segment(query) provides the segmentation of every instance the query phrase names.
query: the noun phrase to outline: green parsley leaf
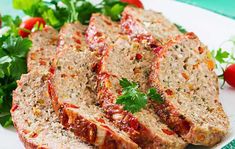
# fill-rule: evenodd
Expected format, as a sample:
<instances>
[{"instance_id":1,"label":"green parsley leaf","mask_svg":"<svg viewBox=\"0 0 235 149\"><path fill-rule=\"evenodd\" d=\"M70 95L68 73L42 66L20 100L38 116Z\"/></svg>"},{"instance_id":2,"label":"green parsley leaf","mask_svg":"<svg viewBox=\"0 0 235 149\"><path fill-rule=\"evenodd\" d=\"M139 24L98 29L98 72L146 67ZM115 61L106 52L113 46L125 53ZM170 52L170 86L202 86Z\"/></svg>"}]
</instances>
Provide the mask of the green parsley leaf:
<instances>
[{"instance_id":1,"label":"green parsley leaf","mask_svg":"<svg viewBox=\"0 0 235 149\"><path fill-rule=\"evenodd\" d=\"M137 83L128 81L126 78L122 78L119 82L123 89L122 95L117 98L116 103L124 105L124 109L131 112L132 113L134 113L139 111L146 106L147 102L147 98L146 94L143 93L138 90L139 86L138 87Z\"/></svg>"},{"instance_id":2,"label":"green parsley leaf","mask_svg":"<svg viewBox=\"0 0 235 149\"><path fill-rule=\"evenodd\" d=\"M92 13L102 13L105 15L109 16L114 20L116 21L120 19L121 15L122 12L127 4L122 2L118 0L103 0L98 4L94 5L88 0L53 0L49 1L39 0L13 0L13 4L14 8L22 10L24 13L32 17L42 17L47 23L48 24L55 28L59 29L64 23L69 22L74 22L79 21L83 24L88 24ZM24 4L27 3L27 5Z\"/></svg>"},{"instance_id":3,"label":"green parsley leaf","mask_svg":"<svg viewBox=\"0 0 235 149\"><path fill-rule=\"evenodd\" d=\"M7 127L13 124L12 121L12 119L10 113L7 114L2 116L0 116L0 123L3 127Z\"/></svg>"},{"instance_id":4,"label":"green parsley leaf","mask_svg":"<svg viewBox=\"0 0 235 149\"><path fill-rule=\"evenodd\" d=\"M101 5L101 12L105 15L110 16L112 20L116 21L120 20L121 16L121 14L126 6L127 6L127 3L120 2L119 0L103 0L102 4Z\"/></svg>"},{"instance_id":5,"label":"green parsley leaf","mask_svg":"<svg viewBox=\"0 0 235 149\"><path fill-rule=\"evenodd\" d=\"M19 16L18 16L14 18L13 18L9 15L4 15L6 16L2 16L2 26L7 27L9 27L10 28L8 32L9 33L13 36L17 36L18 34L18 29L22 21Z\"/></svg>"},{"instance_id":6,"label":"green parsley leaf","mask_svg":"<svg viewBox=\"0 0 235 149\"><path fill-rule=\"evenodd\" d=\"M179 24L175 24L175 25L178 29L180 32L184 34L185 33L187 33L187 30L180 25Z\"/></svg>"},{"instance_id":7,"label":"green parsley leaf","mask_svg":"<svg viewBox=\"0 0 235 149\"><path fill-rule=\"evenodd\" d=\"M21 58L15 58L14 60L10 65L10 69L11 77L15 79L15 80L19 80L21 75L27 73L27 64L25 59Z\"/></svg>"},{"instance_id":8,"label":"green parsley leaf","mask_svg":"<svg viewBox=\"0 0 235 149\"><path fill-rule=\"evenodd\" d=\"M45 11L41 14L41 17L43 17L49 25L50 25L56 28L59 26L61 26L64 24L60 22L59 18L56 17L54 11L50 9Z\"/></svg>"},{"instance_id":9,"label":"green parsley leaf","mask_svg":"<svg viewBox=\"0 0 235 149\"><path fill-rule=\"evenodd\" d=\"M4 76L4 72L2 68L0 66L0 79L3 78L4 78L5 74Z\"/></svg>"},{"instance_id":10,"label":"green parsley leaf","mask_svg":"<svg viewBox=\"0 0 235 149\"><path fill-rule=\"evenodd\" d=\"M220 48L214 53L212 54L215 54L215 59L221 64L226 62L226 60L224 60L228 58L230 54L228 52L224 51L222 51L222 48Z\"/></svg>"},{"instance_id":11,"label":"green parsley leaf","mask_svg":"<svg viewBox=\"0 0 235 149\"><path fill-rule=\"evenodd\" d=\"M78 20L83 24L89 24L89 22L90 18L93 13L101 12L100 8L97 7L99 6L96 6L91 3L87 1L83 1L85 2L78 2L77 5L76 10L78 13Z\"/></svg>"},{"instance_id":12,"label":"green parsley leaf","mask_svg":"<svg viewBox=\"0 0 235 149\"><path fill-rule=\"evenodd\" d=\"M119 104L124 105L124 109L131 112L132 113L138 112L143 108L146 106L148 97L154 101L155 101L160 104L164 103L164 101L160 94L158 94L155 88L151 88L149 89L147 94L143 93L140 91L139 90L139 86L137 83L129 81L129 80L125 78L121 78L123 79L119 80L119 83L123 89L122 92L122 94L117 98L116 103Z\"/></svg>"},{"instance_id":13,"label":"green parsley leaf","mask_svg":"<svg viewBox=\"0 0 235 149\"><path fill-rule=\"evenodd\" d=\"M132 86L136 86L138 85L134 82L131 82L127 79L125 78L121 78L123 79L119 80L119 84L123 87L122 88L126 89L125 88Z\"/></svg>"},{"instance_id":14,"label":"green parsley leaf","mask_svg":"<svg viewBox=\"0 0 235 149\"><path fill-rule=\"evenodd\" d=\"M8 16L6 16L4 21L3 23L4 27L9 26L15 28L10 30L0 37L0 124L4 127L6 127L12 124L11 115L10 116L10 111L12 104L12 92L17 86L16 80L20 79L20 78L22 74L27 72L27 70L26 57L30 47L31 47L32 43L29 39L19 37L16 24L19 24L20 21L16 21Z\"/></svg>"},{"instance_id":15,"label":"green parsley leaf","mask_svg":"<svg viewBox=\"0 0 235 149\"><path fill-rule=\"evenodd\" d=\"M2 47L5 49L7 49L7 53L8 52L10 56L23 57L25 57L28 52L30 47L31 47L32 43L29 39L24 39L20 37L15 37L17 38L12 37L10 38L9 38L3 43Z\"/></svg>"},{"instance_id":16,"label":"green parsley leaf","mask_svg":"<svg viewBox=\"0 0 235 149\"><path fill-rule=\"evenodd\" d=\"M13 7L16 9L27 10L31 9L32 6L40 2L42 0L24 0L24 4L22 1L23 0L13 0Z\"/></svg>"},{"instance_id":17,"label":"green parsley leaf","mask_svg":"<svg viewBox=\"0 0 235 149\"><path fill-rule=\"evenodd\" d=\"M147 94L149 98L150 98L155 101L161 104L165 102L164 101L160 94L158 94L155 88L151 88L148 90L148 94Z\"/></svg>"},{"instance_id":18,"label":"green parsley leaf","mask_svg":"<svg viewBox=\"0 0 235 149\"><path fill-rule=\"evenodd\" d=\"M4 56L0 58L0 64L8 63L12 61L12 59L8 56Z\"/></svg>"}]
</instances>

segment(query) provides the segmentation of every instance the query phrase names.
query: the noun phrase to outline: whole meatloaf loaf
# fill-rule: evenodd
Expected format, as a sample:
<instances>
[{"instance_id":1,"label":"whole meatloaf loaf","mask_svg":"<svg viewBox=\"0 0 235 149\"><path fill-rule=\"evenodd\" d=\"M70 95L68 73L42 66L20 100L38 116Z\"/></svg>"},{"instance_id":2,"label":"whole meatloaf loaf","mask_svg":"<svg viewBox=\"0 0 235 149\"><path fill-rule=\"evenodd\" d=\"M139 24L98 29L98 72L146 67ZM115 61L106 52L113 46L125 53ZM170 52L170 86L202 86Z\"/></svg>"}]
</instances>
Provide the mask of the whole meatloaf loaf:
<instances>
[{"instance_id":1,"label":"whole meatloaf loaf","mask_svg":"<svg viewBox=\"0 0 235 149\"><path fill-rule=\"evenodd\" d=\"M110 149L114 148L127 149L138 148L137 144L132 141L127 134L114 127L105 117L100 108L95 105L97 99L96 92L93 85L96 81L95 77L95 73L93 71L95 62L96 64L96 52L91 52L85 43L84 28L80 23L76 23L72 24L67 24L63 26L60 32L60 40L58 48L58 52L52 66L50 70L52 76L50 77L49 82L49 90L53 104L55 110L58 115L60 120L64 127L70 130L77 136L82 140L86 142L94 145L100 148L105 148Z\"/></svg>"},{"instance_id":2,"label":"whole meatloaf loaf","mask_svg":"<svg viewBox=\"0 0 235 149\"><path fill-rule=\"evenodd\" d=\"M181 33L173 23L172 23L163 16L160 12L156 12L151 10L146 10L134 7L128 6L123 10L121 22L123 32L129 35L136 40L147 42L148 45L153 48L156 48L157 45L166 43L170 38L181 34Z\"/></svg>"},{"instance_id":3,"label":"whole meatloaf loaf","mask_svg":"<svg viewBox=\"0 0 235 149\"><path fill-rule=\"evenodd\" d=\"M28 51L27 62L28 71L30 71L34 69L39 69L39 70L43 69L47 71L51 62L51 61L54 56L56 52L56 48L58 40L58 32L54 29L52 29L52 28L48 26L39 32L35 32L30 35L30 37L29 37L32 42L32 46L29 52Z\"/></svg>"},{"instance_id":4,"label":"whole meatloaf loaf","mask_svg":"<svg viewBox=\"0 0 235 149\"><path fill-rule=\"evenodd\" d=\"M152 67L152 71L150 79L152 86L157 88L165 100L165 104L159 104L153 103L156 113L176 132L188 142L193 144L211 146L219 142L227 134L229 126L229 122L220 102L219 98L218 79L214 71L215 64L211 58L210 53L206 46L202 44L194 33L188 33L188 34L177 37L168 42L155 59Z\"/></svg>"},{"instance_id":5,"label":"whole meatloaf loaf","mask_svg":"<svg viewBox=\"0 0 235 149\"><path fill-rule=\"evenodd\" d=\"M37 59L28 58L28 63L35 65L30 65L30 70L31 70L29 74L22 75L21 79L17 82L18 86L16 90L13 93L13 100L12 107L11 111L12 119L17 130L18 134L24 145L28 149L42 148L59 149L65 148L69 149L73 149L77 148L82 149L94 148L82 142L71 132L64 129L60 123L58 118L52 107L52 104L48 92L47 83L48 71L45 69L49 69L49 65L43 65L42 66L37 65L38 59L44 58L45 54L49 54L46 56L51 56L55 54L56 44L58 36L57 32L52 28L48 27L43 30L35 32L31 35L31 39L33 43L31 50L39 49L40 47L44 47L43 43L47 43L48 47L51 47L42 51L36 52L29 52L30 54L34 53ZM51 58L47 60L51 63ZM39 41L42 44L38 44Z\"/></svg>"},{"instance_id":6,"label":"whole meatloaf loaf","mask_svg":"<svg viewBox=\"0 0 235 149\"><path fill-rule=\"evenodd\" d=\"M98 87L99 103L102 108L105 112L107 117L118 127L128 133L133 141L143 148L185 148L186 143L173 132L165 125L161 122L157 115L151 110L143 110L132 115L130 112L123 110L122 106L116 104L116 99L120 94L122 89L119 84L119 80L122 78L126 78L139 83L141 87L141 90L145 91L147 88L147 84L149 72L152 60L154 56L152 52L147 50L142 47L136 42L131 42L127 36L122 35L117 31L119 26L108 18L103 19L105 16L96 15L91 18L91 24L93 29L95 28L96 30L92 30L93 33L98 33L102 36L94 37L93 35L89 36L90 34L89 27L87 31L87 38L95 38L104 37L101 44L106 45L103 51L103 56L97 67L97 70L99 74L98 81ZM96 47L95 42L89 44L90 47ZM108 34L105 30L109 30Z\"/></svg>"}]
</instances>

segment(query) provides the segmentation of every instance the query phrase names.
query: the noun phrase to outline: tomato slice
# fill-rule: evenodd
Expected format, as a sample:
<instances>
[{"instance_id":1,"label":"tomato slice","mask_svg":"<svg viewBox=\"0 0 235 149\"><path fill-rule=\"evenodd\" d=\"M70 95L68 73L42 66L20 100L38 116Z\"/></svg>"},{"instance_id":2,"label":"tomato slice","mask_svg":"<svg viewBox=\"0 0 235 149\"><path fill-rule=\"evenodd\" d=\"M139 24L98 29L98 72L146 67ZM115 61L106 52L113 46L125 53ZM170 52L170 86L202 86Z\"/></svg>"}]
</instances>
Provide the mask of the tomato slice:
<instances>
[{"instance_id":1,"label":"tomato slice","mask_svg":"<svg viewBox=\"0 0 235 149\"><path fill-rule=\"evenodd\" d=\"M33 17L35 18L31 18L24 21L22 23L20 26L19 32L18 32L20 36L24 38L27 37L28 37L28 36L36 24L38 23L38 27L39 26L43 25L41 26L45 27L46 23L44 19L39 17Z\"/></svg>"},{"instance_id":2,"label":"tomato slice","mask_svg":"<svg viewBox=\"0 0 235 149\"><path fill-rule=\"evenodd\" d=\"M233 64L228 67L226 69L224 73L224 78L227 83L231 86L235 88L235 64Z\"/></svg>"},{"instance_id":3,"label":"tomato slice","mask_svg":"<svg viewBox=\"0 0 235 149\"><path fill-rule=\"evenodd\" d=\"M144 8L142 2L139 0L120 0L123 2L131 4L139 8Z\"/></svg>"}]
</instances>

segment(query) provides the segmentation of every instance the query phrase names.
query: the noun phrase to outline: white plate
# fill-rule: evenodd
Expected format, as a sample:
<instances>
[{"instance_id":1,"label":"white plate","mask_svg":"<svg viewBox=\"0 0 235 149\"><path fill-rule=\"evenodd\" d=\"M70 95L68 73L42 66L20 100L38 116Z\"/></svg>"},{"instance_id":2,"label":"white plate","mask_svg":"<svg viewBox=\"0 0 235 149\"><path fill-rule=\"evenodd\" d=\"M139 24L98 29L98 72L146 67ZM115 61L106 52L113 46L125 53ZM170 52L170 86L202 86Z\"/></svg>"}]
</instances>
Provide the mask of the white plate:
<instances>
[{"instance_id":1,"label":"white plate","mask_svg":"<svg viewBox=\"0 0 235 149\"><path fill-rule=\"evenodd\" d=\"M199 8L185 4L174 1L162 0L142 0L145 6L145 8L163 12L164 15L172 21L185 27L189 31L195 32L204 43L209 46L210 49L217 49L223 41L228 40L231 36L235 36L235 21L233 20ZM235 89L230 88L229 86L225 86L224 90L220 90L220 99L226 112L229 117L231 124L230 132L226 138L219 144L215 148L220 148L235 138ZM8 129L3 129L0 125L0 149L23 149L23 146L19 140L14 128ZM195 148L193 145L188 148ZM195 147L198 148L203 148L201 147Z\"/></svg>"}]
</instances>

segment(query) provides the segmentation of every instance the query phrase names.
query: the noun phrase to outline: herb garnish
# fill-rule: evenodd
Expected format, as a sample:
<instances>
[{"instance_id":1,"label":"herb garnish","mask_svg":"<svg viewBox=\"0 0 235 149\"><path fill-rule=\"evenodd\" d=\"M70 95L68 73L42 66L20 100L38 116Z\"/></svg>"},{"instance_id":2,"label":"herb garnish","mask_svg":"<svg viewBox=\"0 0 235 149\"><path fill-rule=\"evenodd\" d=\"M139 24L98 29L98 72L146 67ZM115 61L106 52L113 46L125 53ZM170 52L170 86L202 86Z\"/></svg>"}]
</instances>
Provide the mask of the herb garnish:
<instances>
[{"instance_id":1,"label":"herb garnish","mask_svg":"<svg viewBox=\"0 0 235 149\"><path fill-rule=\"evenodd\" d=\"M121 15L122 12L127 4L127 3L122 2L119 0L102 0L100 3L96 4L92 4L90 1L86 0L53 0L49 1L39 0L13 0L13 7L16 9L22 10L25 14L30 16L33 17L42 17L47 23L49 25L55 28L59 29L64 23L68 22L72 22L79 21L84 24L88 24L92 13L101 13L105 15L109 16L115 21L120 19Z\"/></svg>"},{"instance_id":2,"label":"herb garnish","mask_svg":"<svg viewBox=\"0 0 235 149\"><path fill-rule=\"evenodd\" d=\"M3 16L2 19L2 23L3 27L9 27L9 30L0 37L0 124L4 127L6 127L12 124L12 122L10 112L12 100L12 92L16 87L16 80L20 79L20 77L22 74L27 72L26 57L27 54L32 43L29 39L24 39L18 35L18 27L21 22L20 18L18 16L14 19L9 16Z\"/></svg>"},{"instance_id":3,"label":"herb garnish","mask_svg":"<svg viewBox=\"0 0 235 149\"><path fill-rule=\"evenodd\" d=\"M175 25L178 29L180 32L184 34L185 33L187 33L187 30L185 28L178 24L175 24Z\"/></svg>"},{"instance_id":4,"label":"herb garnish","mask_svg":"<svg viewBox=\"0 0 235 149\"><path fill-rule=\"evenodd\" d=\"M139 90L139 86L136 82L132 82L125 78L122 78L119 82L119 83L123 89L122 92L121 96L118 97L116 101L117 104L121 104L124 105L124 109L131 112L132 113L138 112L139 111L146 106L148 97L157 102L161 104L164 102L161 96L157 93L156 89L152 88L149 89L148 94L146 94L142 92Z\"/></svg>"},{"instance_id":5,"label":"herb garnish","mask_svg":"<svg viewBox=\"0 0 235 149\"><path fill-rule=\"evenodd\" d=\"M224 50L222 50L222 48L217 49L219 50L212 50L211 55L212 53L212 55L218 63L219 64L233 64L235 62L235 58L233 54L228 52Z\"/></svg>"},{"instance_id":6,"label":"herb garnish","mask_svg":"<svg viewBox=\"0 0 235 149\"><path fill-rule=\"evenodd\" d=\"M224 78L224 74L229 65L235 64L235 38L232 38L227 41L223 42L218 50L212 50L211 53L212 56L216 62L216 66L218 70L219 67L222 71L222 74L218 75L219 79L223 79L223 82L221 86L222 89L225 83L225 81L228 81ZM223 44L225 44L226 43L232 43L231 51L229 52L228 52L222 48Z\"/></svg>"},{"instance_id":7,"label":"herb garnish","mask_svg":"<svg viewBox=\"0 0 235 149\"><path fill-rule=\"evenodd\" d=\"M158 94L155 88L151 88L148 90L148 94L147 94L149 98L150 98L155 101L161 104L165 102L164 101L161 96L162 95Z\"/></svg>"}]
</instances>

